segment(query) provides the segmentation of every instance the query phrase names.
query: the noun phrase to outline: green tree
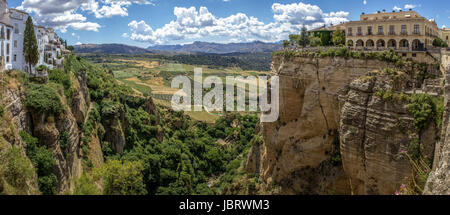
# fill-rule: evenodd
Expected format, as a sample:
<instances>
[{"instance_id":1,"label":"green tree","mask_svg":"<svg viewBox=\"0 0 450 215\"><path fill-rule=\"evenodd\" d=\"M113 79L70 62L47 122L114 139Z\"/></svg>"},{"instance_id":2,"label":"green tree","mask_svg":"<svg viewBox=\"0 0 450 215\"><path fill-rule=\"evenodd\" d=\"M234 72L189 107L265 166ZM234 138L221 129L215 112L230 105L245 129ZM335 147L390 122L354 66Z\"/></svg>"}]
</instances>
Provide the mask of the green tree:
<instances>
[{"instance_id":1,"label":"green tree","mask_svg":"<svg viewBox=\"0 0 450 215\"><path fill-rule=\"evenodd\" d=\"M321 39L319 37L312 35L309 37L310 43L310 44L312 47L316 47L321 45Z\"/></svg>"},{"instance_id":2,"label":"green tree","mask_svg":"<svg viewBox=\"0 0 450 215\"><path fill-rule=\"evenodd\" d=\"M93 174L97 177L103 177L103 193L106 195L144 195L148 193L143 182L143 176L142 172L144 168L141 162L122 162L118 160L109 160L99 169L95 169Z\"/></svg>"},{"instance_id":3,"label":"green tree","mask_svg":"<svg viewBox=\"0 0 450 215\"><path fill-rule=\"evenodd\" d=\"M308 45L309 45L309 38L307 30L307 28L303 25L302 29L301 30L300 38L299 43L300 46L305 47Z\"/></svg>"},{"instance_id":4,"label":"green tree","mask_svg":"<svg viewBox=\"0 0 450 215\"><path fill-rule=\"evenodd\" d=\"M296 34L293 34L289 35L289 38L290 44L295 46L300 45L300 35Z\"/></svg>"},{"instance_id":5,"label":"green tree","mask_svg":"<svg viewBox=\"0 0 450 215\"><path fill-rule=\"evenodd\" d=\"M283 47L286 48L290 45L290 42L287 40L283 40Z\"/></svg>"},{"instance_id":6,"label":"green tree","mask_svg":"<svg viewBox=\"0 0 450 215\"><path fill-rule=\"evenodd\" d=\"M35 34L33 22L31 16L28 16L28 18L26 22L26 26L24 34L24 42L23 51L25 59L29 66L29 70L31 74L32 68L32 66L36 65L38 61L39 57L38 47L37 40Z\"/></svg>"},{"instance_id":7,"label":"green tree","mask_svg":"<svg viewBox=\"0 0 450 215\"><path fill-rule=\"evenodd\" d=\"M345 44L345 34L343 30L337 30L332 33L332 43L337 46L340 46Z\"/></svg>"}]
</instances>

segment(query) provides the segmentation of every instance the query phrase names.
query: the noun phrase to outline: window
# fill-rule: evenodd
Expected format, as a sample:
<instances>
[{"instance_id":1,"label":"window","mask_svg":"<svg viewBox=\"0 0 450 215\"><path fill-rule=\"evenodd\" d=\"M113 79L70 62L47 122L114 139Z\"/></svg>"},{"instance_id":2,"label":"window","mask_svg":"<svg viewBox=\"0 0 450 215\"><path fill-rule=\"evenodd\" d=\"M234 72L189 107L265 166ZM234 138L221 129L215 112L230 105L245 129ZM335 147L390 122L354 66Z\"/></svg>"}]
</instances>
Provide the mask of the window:
<instances>
[{"instance_id":1,"label":"window","mask_svg":"<svg viewBox=\"0 0 450 215\"><path fill-rule=\"evenodd\" d=\"M7 43L6 48L6 54L9 55L10 53L10 45L11 44Z\"/></svg>"},{"instance_id":2,"label":"window","mask_svg":"<svg viewBox=\"0 0 450 215\"><path fill-rule=\"evenodd\" d=\"M17 60L17 55L14 55L13 57L13 61L16 62Z\"/></svg>"},{"instance_id":3,"label":"window","mask_svg":"<svg viewBox=\"0 0 450 215\"><path fill-rule=\"evenodd\" d=\"M368 35L372 35L372 26L368 26L367 33Z\"/></svg>"},{"instance_id":4,"label":"window","mask_svg":"<svg viewBox=\"0 0 450 215\"><path fill-rule=\"evenodd\" d=\"M14 48L17 48L17 40L15 40L14 43Z\"/></svg>"},{"instance_id":5,"label":"window","mask_svg":"<svg viewBox=\"0 0 450 215\"><path fill-rule=\"evenodd\" d=\"M10 29L7 29L7 40L10 40L10 36L11 32Z\"/></svg>"},{"instance_id":6,"label":"window","mask_svg":"<svg viewBox=\"0 0 450 215\"><path fill-rule=\"evenodd\" d=\"M19 27L17 23L15 24L14 25L14 30L15 34L19 34Z\"/></svg>"},{"instance_id":7,"label":"window","mask_svg":"<svg viewBox=\"0 0 450 215\"><path fill-rule=\"evenodd\" d=\"M360 27L358 27L358 35L362 35L362 28Z\"/></svg>"},{"instance_id":8,"label":"window","mask_svg":"<svg viewBox=\"0 0 450 215\"><path fill-rule=\"evenodd\" d=\"M8 55L6 58L6 62L9 63L10 59Z\"/></svg>"},{"instance_id":9,"label":"window","mask_svg":"<svg viewBox=\"0 0 450 215\"><path fill-rule=\"evenodd\" d=\"M391 35L395 35L395 26L394 25L390 25L389 34Z\"/></svg>"},{"instance_id":10,"label":"window","mask_svg":"<svg viewBox=\"0 0 450 215\"><path fill-rule=\"evenodd\" d=\"M414 54L413 52L412 57L416 57L417 56L415 52Z\"/></svg>"},{"instance_id":11,"label":"window","mask_svg":"<svg viewBox=\"0 0 450 215\"><path fill-rule=\"evenodd\" d=\"M415 24L414 27L414 34L420 34L420 28L418 24Z\"/></svg>"},{"instance_id":12,"label":"window","mask_svg":"<svg viewBox=\"0 0 450 215\"><path fill-rule=\"evenodd\" d=\"M407 34L407 26L406 25L402 25L401 28L401 33L403 34Z\"/></svg>"},{"instance_id":13,"label":"window","mask_svg":"<svg viewBox=\"0 0 450 215\"><path fill-rule=\"evenodd\" d=\"M406 53L402 53L402 56L405 57L408 55Z\"/></svg>"},{"instance_id":14,"label":"window","mask_svg":"<svg viewBox=\"0 0 450 215\"><path fill-rule=\"evenodd\" d=\"M348 35L351 36L352 36L352 28L348 28Z\"/></svg>"},{"instance_id":15,"label":"window","mask_svg":"<svg viewBox=\"0 0 450 215\"><path fill-rule=\"evenodd\" d=\"M378 34L383 34L383 26L378 26Z\"/></svg>"}]
</instances>

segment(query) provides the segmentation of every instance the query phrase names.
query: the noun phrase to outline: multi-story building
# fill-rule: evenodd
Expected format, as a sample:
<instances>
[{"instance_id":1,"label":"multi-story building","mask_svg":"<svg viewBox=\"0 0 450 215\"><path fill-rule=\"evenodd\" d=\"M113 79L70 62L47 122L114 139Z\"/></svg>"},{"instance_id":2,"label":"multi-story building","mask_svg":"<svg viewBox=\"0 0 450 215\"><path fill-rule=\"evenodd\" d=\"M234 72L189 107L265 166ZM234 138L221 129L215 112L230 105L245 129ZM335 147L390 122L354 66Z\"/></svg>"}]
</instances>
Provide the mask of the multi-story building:
<instances>
[{"instance_id":1,"label":"multi-story building","mask_svg":"<svg viewBox=\"0 0 450 215\"><path fill-rule=\"evenodd\" d=\"M11 8L9 9L10 17L10 24L13 26L14 30L13 36L14 38L12 44L12 54L13 52L12 59L12 68L20 70L24 70L24 65L26 64L25 59L22 53L23 51L23 47L24 33L26 25L26 21L28 17L28 13L27 13L23 11Z\"/></svg>"},{"instance_id":2,"label":"multi-story building","mask_svg":"<svg viewBox=\"0 0 450 215\"><path fill-rule=\"evenodd\" d=\"M2 63L1 67L7 69L13 69L11 61L12 50L11 47L13 36L12 34L13 26L10 25L10 21L8 5L6 1L7 0L0 0L0 55L2 62L0 63Z\"/></svg>"},{"instance_id":3,"label":"multi-story building","mask_svg":"<svg viewBox=\"0 0 450 215\"><path fill-rule=\"evenodd\" d=\"M8 7L6 0L0 0L0 60L1 64L0 68L7 69L15 69L22 70L30 74L35 74L35 70L34 68L30 71L23 54L24 34L26 26L26 21L29 15L26 12ZM40 26L35 26L34 28L38 45L39 58L38 63L34 66L44 65L50 68L62 65L63 59L62 54L67 52L60 39L53 29Z\"/></svg>"},{"instance_id":4,"label":"multi-story building","mask_svg":"<svg viewBox=\"0 0 450 215\"><path fill-rule=\"evenodd\" d=\"M441 36L442 40L446 42L448 44L450 44L449 41L450 41L449 37L450 39L450 28L442 28L441 31Z\"/></svg>"},{"instance_id":5,"label":"multi-story building","mask_svg":"<svg viewBox=\"0 0 450 215\"><path fill-rule=\"evenodd\" d=\"M343 28L345 29L347 46L354 49L367 50L377 50L392 49L402 51L424 51L428 48L432 48L432 44L434 39L440 36L440 30L434 20L429 20L423 17L415 11L409 10L410 11L389 12L378 12L374 14L362 14L359 21L351 21L343 24Z\"/></svg>"}]
</instances>

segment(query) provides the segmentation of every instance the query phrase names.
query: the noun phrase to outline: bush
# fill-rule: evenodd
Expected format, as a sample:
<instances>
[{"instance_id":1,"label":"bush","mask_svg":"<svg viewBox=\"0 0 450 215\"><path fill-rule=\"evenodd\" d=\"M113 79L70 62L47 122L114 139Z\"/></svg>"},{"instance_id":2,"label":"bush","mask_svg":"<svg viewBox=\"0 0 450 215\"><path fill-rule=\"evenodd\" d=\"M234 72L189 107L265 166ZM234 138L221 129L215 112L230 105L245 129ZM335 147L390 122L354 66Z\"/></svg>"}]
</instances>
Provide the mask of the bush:
<instances>
[{"instance_id":1,"label":"bush","mask_svg":"<svg viewBox=\"0 0 450 215\"><path fill-rule=\"evenodd\" d=\"M54 82L55 83L62 84L66 90L67 89L70 88L71 84L71 82L69 74L64 71L65 70L59 69L58 68L50 71L49 72L49 80Z\"/></svg>"},{"instance_id":2,"label":"bush","mask_svg":"<svg viewBox=\"0 0 450 215\"><path fill-rule=\"evenodd\" d=\"M5 110L4 106L2 105L0 105L0 117L3 117Z\"/></svg>"},{"instance_id":3,"label":"bush","mask_svg":"<svg viewBox=\"0 0 450 215\"><path fill-rule=\"evenodd\" d=\"M440 38L435 38L433 41L433 46L436 47L448 47L448 44Z\"/></svg>"},{"instance_id":4,"label":"bush","mask_svg":"<svg viewBox=\"0 0 450 215\"><path fill-rule=\"evenodd\" d=\"M344 45L345 43L345 34L343 30L337 30L332 33L332 39L331 39L334 45L339 46Z\"/></svg>"},{"instance_id":5,"label":"bush","mask_svg":"<svg viewBox=\"0 0 450 215\"><path fill-rule=\"evenodd\" d=\"M414 94L409 97L408 111L413 115L414 119L414 123L417 130L420 131L428 127L429 123L434 121L438 127L441 123L442 125L443 103L442 98L434 98L427 94Z\"/></svg>"},{"instance_id":6,"label":"bush","mask_svg":"<svg viewBox=\"0 0 450 215\"><path fill-rule=\"evenodd\" d=\"M143 180L143 176L142 172L144 168L141 162L127 162L123 163L117 160L108 160L103 166L102 168L94 170L95 174L103 178L103 193L106 195L143 195L147 194Z\"/></svg>"},{"instance_id":7,"label":"bush","mask_svg":"<svg viewBox=\"0 0 450 215\"><path fill-rule=\"evenodd\" d=\"M37 146L38 139L32 136L24 131L22 131L19 133L22 139L26 144L26 153L28 157L32 162L37 171L38 177L38 183L40 191L45 195L51 195L56 194L56 188L58 181L56 177L53 172L53 169L56 164L55 160L52 153L44 146Z\"/></svg>"},{"instance_id":8,"label":"bush","mask_svg":"<svg viewBox=\"0 0 450 215\"><path fill-rule=\"evenodd\" d=\"M53 195L57 194L57 190L56 189L58 182L56 175L52 174L49 175L38 177L38 182L39 188L42 194L45 195Z\"/></svg>"},{"instance_id":9,"label":"bush","mask_svg":"<svg viewBox=\"0 0 450 215\"><path fill-rule=\"evenodd\" d=\"M48 69L45 65L41 65L37 67L36 70L39 71L43 71Z\"/></svg>"},{"instance_id":10,"label":"bush","mask_svg":"<svg viewBox=\"0 0 450 215\"><path fill-rule=\"evenodd\" d=\"M97 187L93 178L90 174L88 174L84 173L76 182L75 185L74 195L97 195L101 194Z\"/></svg>"},{"instance_id":11,"label":"bush","mask_svg":"<svg viewBox=\"0 0 450 215\"><path fill-rule=\"evenodd\" d=\"M309 37L310 42L310 46L315 47L320 46L321 44L321 39L319 37L312 35Z\"/></svg>"},{"instance_id":12,"label":"bush","mask_svg":"<svg viewBox=\"0 0 450 215\"><path fill-rule=\"evenodd\" d=\"M26 99L25 103L27 107L31 108L40 112L54 114L58 114L63 111L63 107L57 90L47 85L37 84L30 84L27 88Z\"/></svg>"},{"instance_id":13,"label":"bush","mask_svg":"<svg viewBox=\"0 0 450 215\"><path fill-rule=\"evenodd\" d=\"M0 153L0 187L8 187L1 183L5 183L14 189L8 191L14 194L25 194L27 183L33 178L34 170L29 160L25 157L21 155L20 149L13 145L4 151Z\"/></svg>"}]
</instances>

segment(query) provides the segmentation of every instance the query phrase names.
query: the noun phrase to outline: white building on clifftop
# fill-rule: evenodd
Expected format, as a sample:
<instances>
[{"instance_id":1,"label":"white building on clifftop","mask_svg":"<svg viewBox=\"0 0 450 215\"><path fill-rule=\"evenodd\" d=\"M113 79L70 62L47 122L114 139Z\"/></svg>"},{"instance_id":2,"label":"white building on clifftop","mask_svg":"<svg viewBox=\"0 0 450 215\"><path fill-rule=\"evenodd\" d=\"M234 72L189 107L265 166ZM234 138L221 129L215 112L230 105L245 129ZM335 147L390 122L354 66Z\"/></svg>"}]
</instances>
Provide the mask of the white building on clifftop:
<instances>
[{"instance_id":1,"label":"white building on clifftop","mask_svg":"<svg viewBox=\"0 0 450 215\"><path fill-rule=\"evenodd\" d=\"M20 10L12 8L8 8L8 3L4 0L0 0L0 60L1 64L0 66L1 70L6 69L15 69L24 71L29 74L35 74L36 72L33 67L31 72L25 60L23 53L24 34L26 26L26 22L28 18L29 14ZM58 36L53 29L40 26L35 26L34 28L38 45L39 57L38 63L35 66L45 65L51 69L58 66L62 66L63 60L63 54L68 52Z\"/></svg>"}]
</instances>

